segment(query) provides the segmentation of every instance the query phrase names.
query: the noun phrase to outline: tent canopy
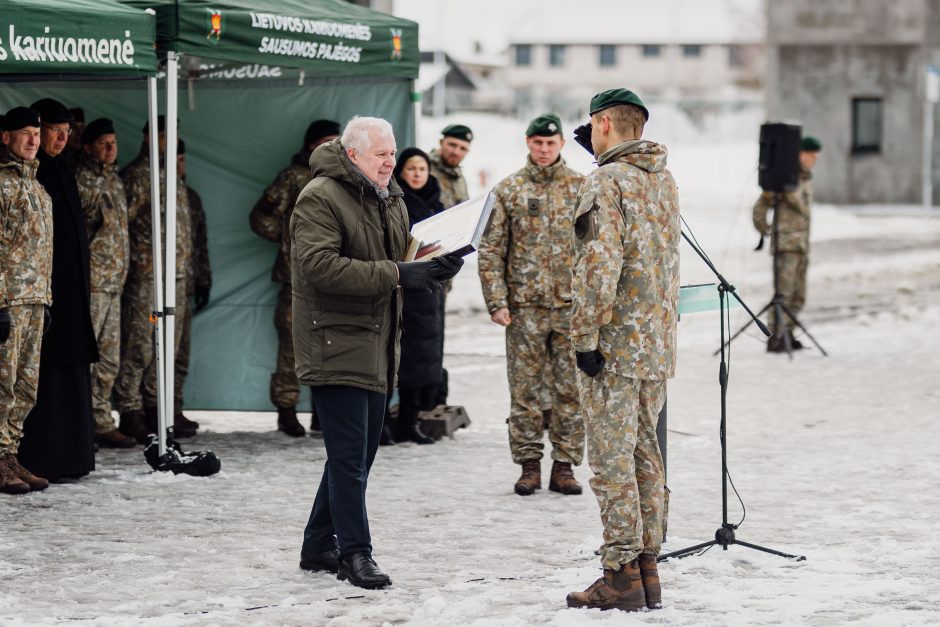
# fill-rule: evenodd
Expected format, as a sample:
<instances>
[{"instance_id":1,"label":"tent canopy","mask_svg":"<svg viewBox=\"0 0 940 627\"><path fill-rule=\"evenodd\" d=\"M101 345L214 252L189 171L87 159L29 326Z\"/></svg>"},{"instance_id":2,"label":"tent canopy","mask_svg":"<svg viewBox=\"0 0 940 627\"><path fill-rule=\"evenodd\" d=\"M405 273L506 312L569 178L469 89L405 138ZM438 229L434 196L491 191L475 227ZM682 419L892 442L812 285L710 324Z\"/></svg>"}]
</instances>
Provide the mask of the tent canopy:
<instances>
[{"instance_id":1,"label":"tent canopy","mask_svg":"<svg viewBox=\"0 0 940 627\"><path fill-rule=\"evenodd\" d=\"M419 64L418 27L415 22L391 16L339 0L120 0L126 4L141 8L153 8L157 13L158 45L161 50L170 50L187 55L246 64L259 64L298 68L317 76L353 76L372 75L413 79L417 77Z\"/></svg>"},{"instance_id":2,"label":"tent canopy","mask_svg":"<svg viewBox=\"0 0 940 627\"><path fill-rule=\"evenodd\" d=\"M135 77L155 74L157 70L155 50L155 18L137 8L122 5L114 0L4 0L0 18L0 75L78 74L112 77Z\"/></svg>"}]
</instances>

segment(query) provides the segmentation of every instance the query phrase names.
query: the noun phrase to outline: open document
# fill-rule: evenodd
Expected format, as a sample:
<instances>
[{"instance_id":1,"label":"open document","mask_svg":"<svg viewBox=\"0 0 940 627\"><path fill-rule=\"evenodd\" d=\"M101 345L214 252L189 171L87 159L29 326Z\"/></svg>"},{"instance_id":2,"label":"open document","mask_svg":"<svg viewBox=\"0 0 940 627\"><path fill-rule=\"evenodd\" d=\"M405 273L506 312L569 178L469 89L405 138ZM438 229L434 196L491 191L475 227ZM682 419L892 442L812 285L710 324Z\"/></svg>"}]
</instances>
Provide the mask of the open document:
<instances>
[{"instance_id":1,"label":"open document","mask_svg":"<svg viewBox=\"0 0 940 627\"><path fill-rule=\"evenodd\" d=\"M446 254L456 254L464 256L476 250L489 221L496 199L494 193L490 192L486 196L469 200L413 225L411 229L413 240L406 254L405 261L422 261Z\"/></svg>"}]
</instances>

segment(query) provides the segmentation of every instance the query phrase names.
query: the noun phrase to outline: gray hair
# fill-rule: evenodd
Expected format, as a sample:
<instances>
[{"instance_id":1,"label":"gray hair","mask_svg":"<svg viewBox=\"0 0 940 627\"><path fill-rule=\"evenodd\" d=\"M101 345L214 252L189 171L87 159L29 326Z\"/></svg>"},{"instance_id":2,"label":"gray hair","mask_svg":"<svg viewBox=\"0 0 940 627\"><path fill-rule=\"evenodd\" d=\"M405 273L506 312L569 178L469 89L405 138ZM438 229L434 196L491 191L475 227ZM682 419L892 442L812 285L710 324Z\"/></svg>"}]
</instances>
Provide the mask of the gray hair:
<instances>
[{"instance_id":1,"label":"gray hair","mask_svg":"<svg viewBox=\"0 0 940 627\"><path fill-rule=\"evenodd\" d=\"M370 132L374 133L380 137L394 139L393 129L389 122L381 118L354 116L347 124L341 136L341 144L345 150L354 150L357 154L361 154L367 150L371 143Z\"/></svg>"}]
</instances>

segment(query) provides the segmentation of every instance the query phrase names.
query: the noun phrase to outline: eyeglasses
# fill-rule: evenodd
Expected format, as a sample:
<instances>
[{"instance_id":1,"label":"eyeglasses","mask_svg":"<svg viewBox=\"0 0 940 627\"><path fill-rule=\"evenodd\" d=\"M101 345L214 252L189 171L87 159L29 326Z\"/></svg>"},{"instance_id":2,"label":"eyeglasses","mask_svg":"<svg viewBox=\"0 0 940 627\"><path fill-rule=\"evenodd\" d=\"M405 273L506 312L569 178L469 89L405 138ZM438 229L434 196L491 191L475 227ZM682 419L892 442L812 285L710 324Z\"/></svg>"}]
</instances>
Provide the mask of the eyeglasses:
<instances>
[{"instance_id":1,"label":"eyeglasses","mask_svg":"<svg viewBox=\"0 0 940 627\"><path fill-rule=\"evenodd\" d=\"M42 126L58 135L63 135L67 136L71 135L73 129L69 126L65 127L65 128L54 126L50 124L43 123Z\"/></svg>"}]
</instances>

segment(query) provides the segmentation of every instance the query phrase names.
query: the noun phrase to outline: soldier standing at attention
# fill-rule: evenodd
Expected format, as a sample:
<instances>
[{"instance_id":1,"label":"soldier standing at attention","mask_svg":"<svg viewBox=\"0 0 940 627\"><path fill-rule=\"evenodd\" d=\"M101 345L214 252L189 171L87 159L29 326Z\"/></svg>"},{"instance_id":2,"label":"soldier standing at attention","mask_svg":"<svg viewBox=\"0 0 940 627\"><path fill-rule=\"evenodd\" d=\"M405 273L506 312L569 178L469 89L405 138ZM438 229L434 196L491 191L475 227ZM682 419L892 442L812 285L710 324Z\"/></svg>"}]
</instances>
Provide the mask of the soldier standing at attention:
<instances>
[{"instance_id":1,"label":"soldier standing at attention","mask_svg":"<svg viewBox=\"0 0 940 627\"><path fill-rule=\"evenodd\" d=\"M269 392L271 401L278 410L278 429L291 437L301 437L305 435L305 429L297 419L296 406L299 402L300 386L295 370L294 349L292 335L291 243L289 228L291 214L299 194L312 178L309 161L314 148L339 137L339 123L329 120L316 120L310 124L305 134L303 147L292 158L289 166L280 172L252 209L250 215L250 224L253 231L265 239L279 244L279 249L272 273L272 281L281 284L274 316L274 323L278 336L276 371L271 376ZM315 406L310 423L312 431L320 431Z\"/></svg>"},{"instance_id":2,"label":"soldier standing at attention","mask_svg":"<svg viewBox=\"0 0 940 627\"><path fill-rule=\"evenodd\" d=\"M19 464L17 455L25 418L36 403L42 334L49 317L53 246L52 199L36 179L38 164L36 157L40 144L40 118L35 110L17 106L0 119L0 270L0 493L19 494L48 487L48 480L33 475Z\"/></svg>"},{"instance_id":3,"label":"soldier standing at attention","mask_svg":"<svg viewBox=\"0 0 940 627\"><path fill-rule=\"evenodd\" d=\"M122 170L121 177L127 196L130 252L129 269L122 302L122 354L121 365L114 389L114 397L121 415L120 430L145 444L148 433L155 433L157 418L156 368L153 328L149 321L153 306L153 271L149 123L143 126L143 141L138 156ZM183 309L189 306L186 282L192 247L188 199L184 185L178 183L176 199L176 275L177 317L185 317ZM182 392L181 381L174 377L174 398L173 419L174 435L178 438L192 437L196 432L199 424L185 418L181 412ZM167 168L164 162L166 137L164 116L158 116L159 170L161 193L165 192ZM175 350L178 354L182 335L182 325L176 323L174 331ZM166 228L165 205L161 202L161 229ZM171 175L176 175L175 164L170 170ZM166 284L174 279L167 277Z\"/></svg>"},{"instance_id":4,"label":"soldier standing at attention","mask_svg":"<svg viewBox=\"0 0 940 627\"><path fill-rule=\"evenodd\" d=\"M812 194L811 183L811 171L822 148L821 142L813 136L806 136L801 139L799 185L793 192L780 193L777 221L779 237L775 236L772 224L768 223L767 214L774 209L774 192L763 192L753 208L753 222L756 230L763 236L771 236L771 249L776 275L776 288L782 297L783 303L793 316L797 316L805 304ZM767 352L786 352L784 334L789 334L791 338L791 349L796 350L804 348L803 344L792 337L795 323L788 315L781 328L775 318L775 307L770 307L768 321L773 334L768 340Z\"/></svg>"},{"instance_id":5,"label":"soldier standing at attention","mask_svg":"<svg viewBox=\"0 0 940 627\"><path fill-rule=\"evenodd\" d=\"M574 231L576 249L573 282L572 338L577 352L578 385L584 414L589 464L595 476L589 481L599 503L605 538L600 555L605 574L583 592L573 592L566 597L568 606L634 611L662 606L656 562L663 535L665 486L662 460L656 434L658 415L664 402L667 379L674 376L679 275L679 209L676 183L666 167L666 147L640 138L650 114L638 96L627 89L614 89L595 95L590 104L590 137L598 168L589 174L579 194Z\"/></svg>"},{"instance_id":6,"label":"soldier standing at attention","mask_svg":"<svg viewBox=\"0 0 940 627\"><path fill-rule=\"evenodd\" d=\"M127 207L124 188L117 171L118 144L113 122L106 118L98 118L85 127L81 138L82 150L75 172L76 182L81 200L89 242L91 289L90 309L100 360L91 366L92 408L97 444L109 448L133 448L136 444L135 439L120 432L112 417L110 397L120 365L121 297L127 273L129 254Z\"/></svg>"},{"instance_id":7,"label":"soldier standing at attention","mask_svg":"<svg viewBox=\"0 0 940 627\"><path fill-rule=\"evenodd\" d=\"M441 187L441 202L446 210L469 199L468 188L460 164L466 156L469 151L473 136L472 132L467 126L455 124L444 127L438 147L430 151L431 174L438 179Z\"/></svg>"},{"instance_id":8,"label":"soldier standing at attention","mask_svg":"<svg viewBox=\"0 0 940 627\"><path fill-rule=\"evenodd\" d=\"M495 189L496 199L490 224L479 247L479 271L484 297L492 321L506 327L506 346L511 399L509 438L513 462L522 465L522 473L514 488L518 495L530 495L541 488L540 462L543 448L542 389L550 388L553 412L549 428L553 462L549 489L566 494L581 494L582 488L573 475L571 465L579 465L583 459L584 427L578 400L574 352L570 338L572 265L574 252L572 230L577 193L585 177L566 166L560 155L564 143L560 120L554 113L536 117L525 131L529 153L525 167L500 182ZM542 380L547 371L550 381Z\"/></svg>"}]
</instances>

